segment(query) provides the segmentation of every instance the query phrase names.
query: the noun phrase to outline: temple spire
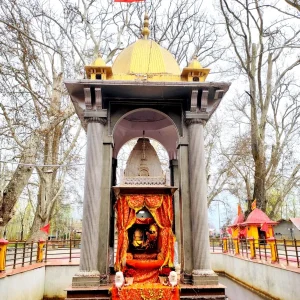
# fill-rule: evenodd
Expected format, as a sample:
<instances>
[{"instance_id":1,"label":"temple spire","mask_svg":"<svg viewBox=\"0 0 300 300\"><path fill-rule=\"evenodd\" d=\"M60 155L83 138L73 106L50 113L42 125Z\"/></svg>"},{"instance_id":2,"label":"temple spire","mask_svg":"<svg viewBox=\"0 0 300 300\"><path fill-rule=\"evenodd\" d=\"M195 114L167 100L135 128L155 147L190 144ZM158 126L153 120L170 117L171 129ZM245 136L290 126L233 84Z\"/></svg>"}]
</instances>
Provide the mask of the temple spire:
<instances>
[{"instance_id":1,"label":"temple spire","mask_svg":"<svg viewBox=\"0 0 300 300\"><path fill-rule=\"evenodd\" d=\"M148 12L145 12L144 21L144 26L142 30L142 34L145 40L147 40L150 34L149 23L149 17L147 13Z\"/></svg>"}]
</instances>

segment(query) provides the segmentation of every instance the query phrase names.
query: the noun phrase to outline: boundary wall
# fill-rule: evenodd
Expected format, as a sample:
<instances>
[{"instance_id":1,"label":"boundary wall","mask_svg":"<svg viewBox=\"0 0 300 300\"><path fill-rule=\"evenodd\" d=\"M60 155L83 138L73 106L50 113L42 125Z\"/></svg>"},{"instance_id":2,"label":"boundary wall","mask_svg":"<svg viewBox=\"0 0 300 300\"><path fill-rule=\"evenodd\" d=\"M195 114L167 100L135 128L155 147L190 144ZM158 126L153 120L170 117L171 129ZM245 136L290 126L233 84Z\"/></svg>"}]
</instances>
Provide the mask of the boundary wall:
<instances>
[{"instance_id":1,"label":"boundary wall","mask_svg":"<svg viewBox=\"0 0 300 300\"><path fill-rule=\"evenodd\" d=\"M47 300L45 299L61 300L65 299L66 295L65 289L71 286L73 277L79 270L79 265L44 265L35 267L33 264L31 267L15 269L14 271L0 274L0 299L3 300Z\"/></svg>"},{"instance_id":2,"label":"boundary wall","mask_svg":"<svg viewBox=\"0 0 300 300\"><path fill-rule=\"evenodd\" d=\"M45 268L46 267L42 266L37 268L28 270L24 272L15 273L11 275L7 275L1 274L0 281L0 300L39 300L43 299L44 290L45 274Z\"/></svg>"},{"instance_id":3,"label":"boundary wall","mask_svg":"<svg viewBox=\"0 0 300 300\"><path fill-rule=\"evenodd\" d=\"M212 269L217 272L224 273L231 279L272 299L292 300L299 299L300 291L300 270L296 268L294 270L288 269L284 266L268 264L260 261L249 260L221 253L211 253L211 257ZM50 265L40 264L39 266L33 265L29 268L19 268L11 272L0 274L0 300L58 300L65 299L66 295L65 289L72 285L72 278L79 269L79 265Z\"/></svg>"},{"instance_id":4,"label":"boundary wall","mask_svg":"<svg viewBox=\"0 0 300 300\"><path fill-rule=\"evenodd\" d=\"M287 267L282 265L265 263L262 261L255 261L226 254L220 253L211 253L211 257L212 269L216 272L224 273L231 279L271 299L293 300L300 299L300 270L296 268L287 269Z\"/></svg>"}]
</instances>

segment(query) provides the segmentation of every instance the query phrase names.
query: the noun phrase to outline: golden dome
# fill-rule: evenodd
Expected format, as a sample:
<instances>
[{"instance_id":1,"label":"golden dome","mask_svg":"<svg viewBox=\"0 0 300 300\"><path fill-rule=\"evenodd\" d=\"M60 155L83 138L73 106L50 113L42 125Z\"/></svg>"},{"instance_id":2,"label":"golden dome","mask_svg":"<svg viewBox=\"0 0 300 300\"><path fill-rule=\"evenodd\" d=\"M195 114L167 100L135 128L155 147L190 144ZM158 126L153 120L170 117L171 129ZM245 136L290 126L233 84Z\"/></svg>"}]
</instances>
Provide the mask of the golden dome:
<instances>
[{"instance_id":1,"label":"golden dome","mask_svg":"<svg viewBox=\"0 0 300 300\"><path fill-rule=\"evenodd\" d=\"M171 53L162 47L152 40L148 39L150 33L149 26L149 18L146 12L144 19L144 27L142 30L143 39L137 41L129 46L120 53L116 59L112 67L113 74L125 74L138 75L143 74L172 75L180 75L180 70L179 66L177 62Z\"/></svg>"},{"instance_id":2,"label":"golden dome","mask_svg":"<svg viewBox=\"0 0 300 300\"><path fill-rule=\"evenodd\" d=\"M189 64L188 64L187 68L194 69L202 69L202 65L200 63L195 56Z\"/></svg>"},{"instance_id":3,"label":"golden dome","mask_svg":"<svg viewBox=\"0 0 300 300\"><path fill-rule=\"evenodd\" d=\"M98 57L91 65L89 65L85 66L85 68L86 74L88 79L92 79L93 80L98 79L105 80L112 75L112 70L110 66L106 66L106 64L104 60L99 56Z\"/></svg>"},{"instance_id":4,"label":"golden dome","mask_svg":"<svg viewBox=\"0 0 300 300\"><path fill-rule=\"evenodd\" d=\"M92 64L92 66L106 66L106 64L104 60L99 56L98 57Z\"/></svg>"},{"instance_id":5,"label":"golden dome","mask_svg":"<svg viewBox=\"0 0 300 300\"><path fill-rule=\"evenodd\" d=\"M176 60L171 53L162 47L152 40L144 39L140 39L134 43L129 46L121 52L115 60L112 68L113 74L163 74L180 75L181 72L178 64Z\"/></svg>"},{"instance_id":6,"label":"golden dome","mask_svg":"<svg viewBox=\"0 0 300 300\"><path fill-rule=\"evenodd\" d=\"M183 68L181 75L183 78L187 78L188 81L197 81L204 82L210 71L211 70L207 68L203 68L199 61L198 62L197 57L193 57L192 61L189 63L187 67Z\"/></svg>"}]
</instances>

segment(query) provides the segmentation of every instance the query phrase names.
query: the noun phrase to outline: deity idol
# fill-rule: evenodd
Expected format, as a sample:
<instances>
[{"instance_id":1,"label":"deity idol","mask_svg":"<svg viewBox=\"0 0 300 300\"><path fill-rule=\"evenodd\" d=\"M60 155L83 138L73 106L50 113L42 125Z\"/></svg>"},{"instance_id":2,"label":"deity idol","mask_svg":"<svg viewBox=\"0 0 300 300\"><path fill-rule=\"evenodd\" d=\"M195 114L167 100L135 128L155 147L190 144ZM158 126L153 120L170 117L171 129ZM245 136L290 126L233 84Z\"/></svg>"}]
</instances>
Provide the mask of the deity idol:
<instances>
[{"instance_id":1,"label":"deity idol","mask_svg":"<svg viewBox=\"0 0 300 300\"><path fill-rule=\"evenodd\" d=\"M177 285L178 284L177 277L177 273L175 271L171 271L168 278L169 280L169 284L173 287Z\"/></svg>"},{"instance_id":2,"label":"deity idol","mask_svg":"<svg viewBox=\"0 0 300 300\"><path fill-rule=\"evenodd\" d=\"M147 239L145 245L146 248L153 248L155 247L158 236L158 226L155 224L151 224L149 228L149 231L145 234L147 235Z\"/></svg>"},{"instance_id":3,"label":"deity idol","mask_svg":"<svg viewBox=\"0 0 300 300\"><path fill-rule=\"evenodd\" d=\"M124 284L124 277L123 272L119 271L117 273L116 271L115 278L115 285L119 290Z\"/></svg>"},{"instance_id":4,"label":"deity idol","mask_svg":"<svg viewBox=\"0 0 300 300\"><path fill-rule=\"evenodd\" d=\"M132 245L136 248L143 248L144 246L143 236L143 232L139 229L136 229L134 232L133 236L133 240Z\"/></svg>"}]
</instances>

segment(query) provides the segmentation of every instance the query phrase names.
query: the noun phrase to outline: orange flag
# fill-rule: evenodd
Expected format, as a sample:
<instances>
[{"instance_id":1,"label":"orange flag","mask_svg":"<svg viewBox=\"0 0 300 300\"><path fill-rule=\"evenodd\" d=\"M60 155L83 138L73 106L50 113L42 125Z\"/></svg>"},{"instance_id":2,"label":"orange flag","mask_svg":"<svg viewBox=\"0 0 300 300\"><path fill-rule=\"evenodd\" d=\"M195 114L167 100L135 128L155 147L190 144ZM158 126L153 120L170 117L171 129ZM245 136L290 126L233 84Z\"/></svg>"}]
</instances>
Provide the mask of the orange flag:
<instances>
[{"instance_id":1,"label":"orange flag","mask_svg":"<svg viewBox=\"0 0 300 300\"><path fill-rule=\"evenodd\" d=\"M244 228L240 228L240 234L246 236L247 234L247 229L245 226Z\"/></svg>"},{"instance_id":2,"label":"orange flag","mask_svg":"<svg viewBox=\"0 0 300 300\"><path fill-rule=\"evenodd\" d=\"M268 226L266 222L265 221L262 225L261 223L261 231L263 231L267 232L268 230Z\"/></svg>"},{"instance_id":3,"label":"orange flag","mask_svg":"<svg viewBox=\"0 0 300 300\"><path fill-rule=\"evenodd\" d=\"M242 213L242 209L240 204L238 204L238 215L239 217Z\"/></svg>"},{"instance_id":4,"label":"orange flag","mask_svg":"<svg viewBox=\"0 0 300 300\"><path fill-rule=\"evenodd\" d=\"M254 210L256 207L256 200L255 198L251 205L251 210Z\"/></svg>"},{"instance_id":5,"label":"orange flag","mask_svg":"<svg viewBox=\"0 0 300 300\"><path fill-rule=\"evenodd\" d=\"M40 228L40 230L48 234L49 234L50 227L50 223L46 224L45 226Z\"/></svg>"},{"instance_id":6,"label":"orange flag","mask_svg":"<svg viewBox=\"0 0 300 300\"><path fill-rule=\"evenodd\" d=\"M227 228L227 232L231 235L232 235L232 228L228 227L230 228Z\"/></svg>"}]
</instances>

